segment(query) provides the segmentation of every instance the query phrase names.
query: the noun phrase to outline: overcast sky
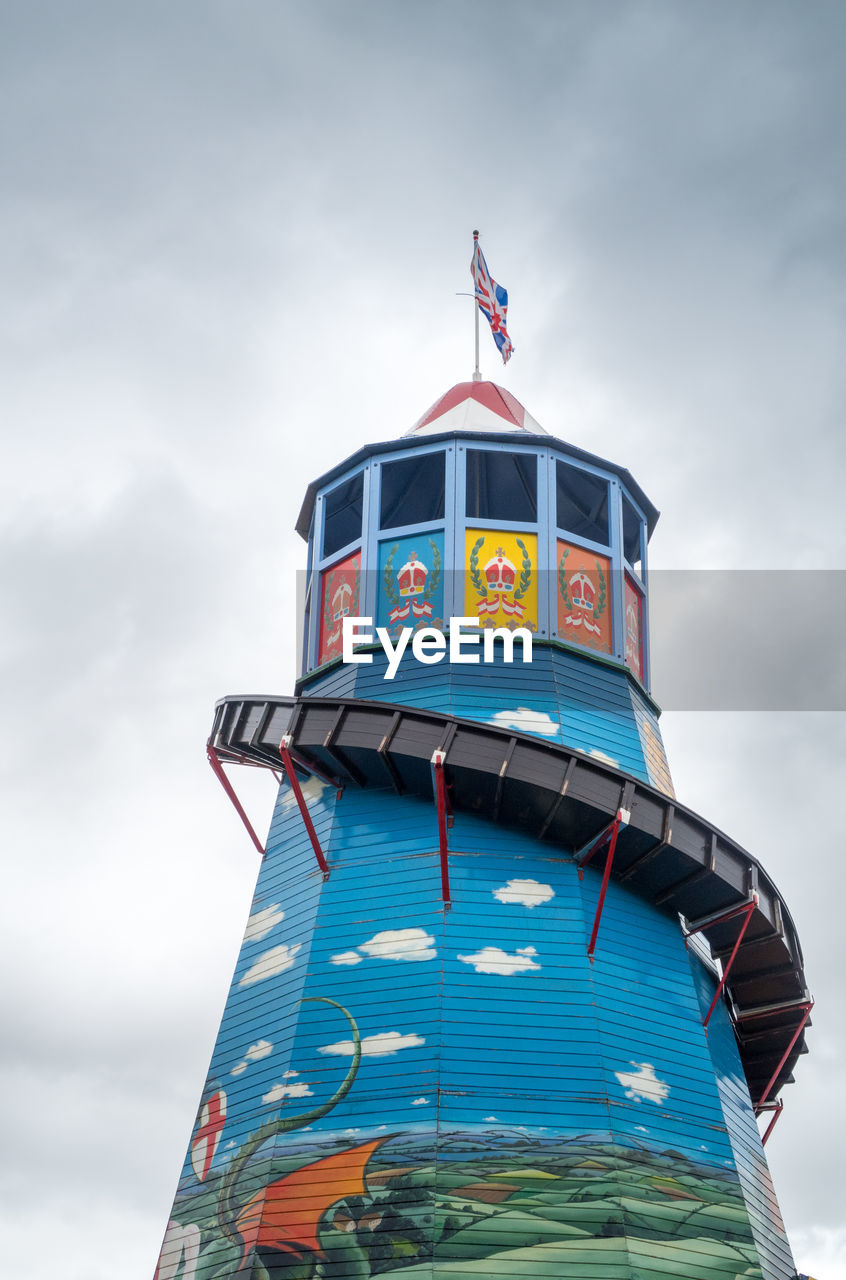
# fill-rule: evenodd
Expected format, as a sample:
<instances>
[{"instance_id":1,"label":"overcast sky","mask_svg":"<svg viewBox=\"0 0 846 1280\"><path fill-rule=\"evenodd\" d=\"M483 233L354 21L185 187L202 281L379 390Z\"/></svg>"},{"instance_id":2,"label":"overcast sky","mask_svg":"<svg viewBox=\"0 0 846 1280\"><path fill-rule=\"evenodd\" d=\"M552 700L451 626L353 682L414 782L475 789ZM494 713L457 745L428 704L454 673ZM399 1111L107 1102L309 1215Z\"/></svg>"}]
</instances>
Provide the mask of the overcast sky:
<instances>
[{"instance_id":1,"label":"overcast sky","mask_svg":"<svg viewBox=\"0 0 846 1280\"><path fill-rule=\"evenodd\" d=\"M846 207L846 8L835 2L732 1L375 2L0 0L0 465L3 859L0 1109L4 1138L0 1256L14 1280L81 1280L151 1280L248 909L257 858L203 758L215 698L230 692L292 693L294 575L305 559L293 526L307 482L364 442L401 435L441 392L473 371L468 262L477 226L493 275L509 289L514 357L505 371L486 340L482 372L510 389L548 431L628 466L663 514L650 549L653 570L844 570ZM708 605L722 638L740 634L746 669L758 669L777 645L779 660L758 710L667 710L662 723L679 798L741 841L774 875L798 926L816 1005L813 1030L767 1153L799 1267L824 1280L846 1279L842 826L846 717L824 690L842 688L842 615L825 598L840 579L830 572L808 599L795 572L750 632L746 588ZM816 682L810 699L779 698L779 679L806 666ZM271 786L242 769L253 814L266 822ZM668 667L685 670L679 645L663 645Z\"/></svg>"}]
</instances>

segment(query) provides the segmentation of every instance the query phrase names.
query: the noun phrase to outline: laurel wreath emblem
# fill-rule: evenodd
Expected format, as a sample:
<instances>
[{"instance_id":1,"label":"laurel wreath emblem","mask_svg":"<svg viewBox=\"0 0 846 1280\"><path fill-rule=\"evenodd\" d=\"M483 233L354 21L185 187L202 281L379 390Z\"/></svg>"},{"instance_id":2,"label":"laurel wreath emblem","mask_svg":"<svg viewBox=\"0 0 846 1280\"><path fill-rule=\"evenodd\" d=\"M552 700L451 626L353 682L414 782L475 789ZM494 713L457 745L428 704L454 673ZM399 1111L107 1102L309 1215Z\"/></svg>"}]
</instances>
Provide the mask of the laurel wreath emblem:
<instances>
[{"instance_id":1,"label":"laurel wreath emblem","mask_svg":"<svg viewBox=\"0 0 846 1280\"><path fill-rule=\"evenodd\" d=\"M597 559L595 563L598 575L599 582L597 606L593 617L598 620L601 616L606 606L606 599L607 595L606 584L606 580L600 563Z\"/></svg>"},{"instance_id":2,"label":"laurel wreath emblem","mask_svg":"<svg viewBox=\"0 0 846 1280\"><path fill-rule=\"evenodd\" d=\"M573 607L569 592L566 576L566 560L569 554L569 547L563 551L558 568L558 576L559 588L565 608L571 611Z\"/></svg>"},{"instance_id":3,"label":"laurel wreath emblem","mask_svg":"<svg viewBox=\"0 0 846 1280\"><path fill-rule=\"evenodd\" d=\"M331 614L331 609L330 602L332 598L336 575L334 571L331 571L324 589L324 626L327 634L331 631L333 620Z\"/></svg>"},{"instance_id":4,"label":"laurel wreath emblem","mask_svg":"<svg viewBox=\"0 0 846 1280\"><path fill-rule=\"evenodd\" d=\"M398 550L399 543L396 543L391 549L386 563L383 575L383 581L384 589L388 597L389 603L393 606L398 605L400 600L399 596L394 585L392 569L394 558Z\"/></svg>"},{"instance_id":5,"label":"laurel wreath emblem","mask_svg":"<svg viewBox=\"0 0 846 1280\"><path fill-rule=\"evenodd\" d=\"M479 550L483 546L485 539L483 535L476 542L471 550L470 561L470 572L473 585L478 594L484 599L487 597L487 589L479 569Z\"/></svg>"},{"instance_id":6,"label":"laurel wreath emblem","mask_svg":"<svg viewBox=\"0 0 846 1280\"><path fill-rule=\"evenodd\" d=\"M524 595L530 584L531 580L531 561L525 543L520 538L516 538L516 544L521 550L523 554L521 575L518 588L514 593L514 601L518 600Z\"/></svg>"}]
</instances>

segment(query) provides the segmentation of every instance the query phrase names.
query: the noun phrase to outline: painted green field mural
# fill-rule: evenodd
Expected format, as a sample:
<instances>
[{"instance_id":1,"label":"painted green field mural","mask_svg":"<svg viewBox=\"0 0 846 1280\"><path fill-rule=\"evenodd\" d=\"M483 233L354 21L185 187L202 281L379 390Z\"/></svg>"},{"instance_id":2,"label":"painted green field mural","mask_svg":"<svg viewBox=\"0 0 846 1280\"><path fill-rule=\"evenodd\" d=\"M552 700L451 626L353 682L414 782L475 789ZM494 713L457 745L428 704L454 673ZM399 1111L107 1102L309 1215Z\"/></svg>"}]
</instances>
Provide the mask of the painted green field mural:
<instances>
[{"instance_id":1,"label":"painted green field mural","mask_svg":"<svg viewBox=\"0 0 846 1280\"><path fill-rule=\"evenodd\" d=\"M494 1130L442 1132L435 1161L431 1135L409 1133L347 1146L328 1137L316 1145L272 1140L253 1155L239 1182L250 1189L234 1218L238 1229L231 1240L222 1234L218 1207L227 1174L214 1175L201 1190L177 1198L174 1213L200 1233L196 1280L243 1274L262 1280L290 1280L428 1276L435 1270L441 1280L470 1276L539 1277L575 1274L588 1280L649 1280L671 1276L703 1280L761 1277L737 1177L688 1160L676 1153L605 1142L585 1136L545 1141Z\"/></svg>"}]
</instances>

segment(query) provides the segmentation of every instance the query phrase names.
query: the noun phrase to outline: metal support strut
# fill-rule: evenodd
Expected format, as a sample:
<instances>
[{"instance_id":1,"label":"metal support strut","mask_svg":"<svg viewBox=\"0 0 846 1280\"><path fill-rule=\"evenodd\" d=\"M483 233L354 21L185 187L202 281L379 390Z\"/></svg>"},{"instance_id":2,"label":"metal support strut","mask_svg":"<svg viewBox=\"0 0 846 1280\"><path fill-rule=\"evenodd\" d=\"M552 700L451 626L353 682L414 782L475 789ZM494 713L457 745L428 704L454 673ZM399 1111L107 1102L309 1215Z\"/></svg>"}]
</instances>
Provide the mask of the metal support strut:
<instances>
[{"instance_id":1,"label":"metal support strut","mask_svg":"<svg viewBox=\"0 0 846 1280\"><path fill-rule=\"evenodd\" d=\"M784 1108L783 1100L779 1099L772 1103L760 1108L760 1111L767 1110L774 1112L762 1138L762 1146L765 1146Z\"/></svg>"},{"instance_id":2,"label":"metal support strut","mask_svg":"<svg viewBox=\"0 0 846 1280\"><path fill-rule=\"evenodd\" d=\"M323 874L323 879L328 881L330 870L324 855L297 777L295 767L290 754L291 736L286 734L281 741L279 750L285 772L295 797L302 818L311 842L319 868Z\"/></svg>"},{"instance_id":3,"label":"metal support strut","mask_svg":"<svg viewBox=\"0 0 846 1280\"><path fill-rule=\"evenodd\" d=\"M265 850L254 829L233 787L224 770L218 754L210 739L206 747L208 760L215 774L242 821L250 837L261 856L265 857Z\"/></svg>"},{"instance_id":4,"label":"metal support strut","mask_svg":"<svg viewBox=\"0 0 846 1280\"><path fill-rule=\"evenodd\" d=\"M721 913L714 914L699 922L685 934L685 940L694 934L718 924L722 924L741 914L745 917L728 961L722 968L722 974L702 1026L706 1029L726 983L739 950L752 915L758 904L758 895L754 892L750 901Z\"/></svg>"},{"instance_id":5,"label":"metal support strut","mask_svg":"<svg viewBox=\"0 0 846 1280\"><path fill-rule=\"evenodd\" d=\"M755 1107L755 1114L759 1114L768 1100L768 1096L792 1050L799 1038L810 1016L813 1005L813 999L800 1003L797 1007L803 1011L797 1028L767 1084L763 1090Z\"/></svg>"},{"instance_id":6,"label":"metal support strut","mask_svg":"<svg viewBox=\"0 0 846 1280\"><path fill-rule=\"evenodd\" d=\"M449 908L451 904L449 877L447 827L448 802L443 769L446 752L436 749L431 759L435 777L435 794L437 810L442 896L445 908Z\"/></svg>"},{"instance_id":7,"label":"metal support strut","mask_svg":"<svg viewBox=\"0 0 846 1280\"><path fill-rule=\"evenodd\" d=\"M627 825L630 819L630 811L621 807L612 822L577 855L577 861L580 879L583 869L598 851L607 843L608 848L592 931L587 950L588 959L593 962L596 943L615 852L620 827Z\"/></svg>"}]
</instances>

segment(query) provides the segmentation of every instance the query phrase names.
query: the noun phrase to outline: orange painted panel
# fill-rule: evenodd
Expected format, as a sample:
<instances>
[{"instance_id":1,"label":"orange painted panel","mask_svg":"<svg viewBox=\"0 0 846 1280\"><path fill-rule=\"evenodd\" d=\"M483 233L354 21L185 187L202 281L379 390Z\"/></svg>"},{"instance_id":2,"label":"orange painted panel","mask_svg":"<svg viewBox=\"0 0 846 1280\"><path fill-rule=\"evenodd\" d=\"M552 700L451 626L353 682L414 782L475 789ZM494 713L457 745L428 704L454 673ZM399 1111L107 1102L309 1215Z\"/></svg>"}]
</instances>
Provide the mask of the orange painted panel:
<instances>
[{"instance_id":1,"label":"orange painted panel","mask_svg":"<svg viewBox=\"0 0 846 1280\"><path fill-rule=\"evenodd\" d=\"M557 548L558 570L558 633L560 638L608 654L612 652L611 574L609 559L558 539Z\"/></svg>"}]
</instances>

